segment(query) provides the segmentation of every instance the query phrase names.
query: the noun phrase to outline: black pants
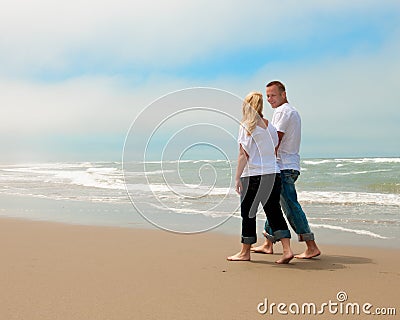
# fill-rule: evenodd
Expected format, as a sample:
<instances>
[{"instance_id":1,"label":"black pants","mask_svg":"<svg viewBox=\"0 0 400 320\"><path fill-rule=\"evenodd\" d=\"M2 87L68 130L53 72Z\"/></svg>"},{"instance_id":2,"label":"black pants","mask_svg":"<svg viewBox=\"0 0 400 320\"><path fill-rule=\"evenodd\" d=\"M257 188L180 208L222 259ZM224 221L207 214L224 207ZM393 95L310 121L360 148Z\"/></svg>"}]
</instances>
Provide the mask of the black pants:
<instances>
[{"instance_id":1,"label":"black pants","mask_svg":"<svg viewBox=\"0 0 400 320\"><path fill-rule=\"evenodd\" d=\"M246 177L241 178L243 189L241 197L242 236L242 243L252 244L257 242L256 223L256 214L260 203L261 203L265 212L271 228L273 232L273 237L272 241L277 241L282 238L290 238L290 231L289 231L281 209L280 203L281 181L280 174L265 174L267 175L262 175Z\"/></svg>"}]
</instances>

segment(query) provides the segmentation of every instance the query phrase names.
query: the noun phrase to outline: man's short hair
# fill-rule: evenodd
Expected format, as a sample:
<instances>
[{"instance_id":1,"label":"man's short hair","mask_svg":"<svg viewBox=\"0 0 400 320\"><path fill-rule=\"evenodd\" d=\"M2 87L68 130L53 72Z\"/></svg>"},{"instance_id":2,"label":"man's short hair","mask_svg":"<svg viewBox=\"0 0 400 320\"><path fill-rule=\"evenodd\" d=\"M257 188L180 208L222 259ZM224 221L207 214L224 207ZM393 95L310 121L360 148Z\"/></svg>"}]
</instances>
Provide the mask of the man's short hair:
<instances>
[{"instance_id":1,"label":"man's short hair","mask_svg":"<svg viewBox=\"0 0 400 320\"><path fill-rule=\"evenodd\" d=\"M266 87L277 86L280 92L285 92L286 90L284 84L279 81L273 81L269 82L266 86Z\"/></svg>"}]
</instances>

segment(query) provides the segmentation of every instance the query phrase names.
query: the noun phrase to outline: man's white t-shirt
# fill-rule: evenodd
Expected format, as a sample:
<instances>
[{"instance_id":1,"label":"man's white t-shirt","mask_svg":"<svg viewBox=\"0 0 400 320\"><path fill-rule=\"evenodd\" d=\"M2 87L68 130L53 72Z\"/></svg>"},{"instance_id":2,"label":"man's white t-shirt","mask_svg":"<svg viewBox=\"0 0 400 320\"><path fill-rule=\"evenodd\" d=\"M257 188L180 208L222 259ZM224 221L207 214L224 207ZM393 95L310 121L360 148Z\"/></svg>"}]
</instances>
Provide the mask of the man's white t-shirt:
<instances>
[{"instance_id":1,"label":"man's white t-shirt","mask_svg":"<svg viewBox=\"0 0 400 320\"><path fill-rule=\"evenodd\" d=\"M295 108L288 103L285 103L274 110L273 116L271 122L277 131L284 133L282 140L278 149L277 159L280 170L292 169L300 171L300 158L299 153L301 138L301 119L299 114Z\"/></svg>"},{"instance_id":2,"label":"man's white t-shirt","mask_svg":"<svg viewBox=\"0 0 400 320\"><path fill-rule=\"evenodd\" d=\"M266 129L256 126L252 134L249 136L247 131L241 124L239 131L238 142L243 148L249 156L247 164L241 176L243 177L260 175L278 173L280 172L276 159L275 152L275 148L278 143L278 136L275 128L270 122Z\"/></svg>"}]
</instances>

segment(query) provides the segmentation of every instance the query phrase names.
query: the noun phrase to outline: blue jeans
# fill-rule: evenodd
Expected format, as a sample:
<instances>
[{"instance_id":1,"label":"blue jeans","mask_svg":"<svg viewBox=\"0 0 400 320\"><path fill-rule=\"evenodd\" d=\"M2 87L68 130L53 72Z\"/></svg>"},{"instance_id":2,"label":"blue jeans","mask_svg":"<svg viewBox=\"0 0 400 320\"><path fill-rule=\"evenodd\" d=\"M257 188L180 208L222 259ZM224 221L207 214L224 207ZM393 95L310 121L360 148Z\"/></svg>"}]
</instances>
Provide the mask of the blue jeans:
<instances>
[{"instance_id":1,"label":"blue jeans","mask_svg":"<svg viewBox=\"0 0 400 320\"><path fill-rule=\"evenodd\" d=\"M314 235L311 231L305 214L302 208L297 199L297 193L295 187L295 183L300 173L299 171L290 169L288 170L281 170L281 181L282 185L280 197L280 203L289 223L293 229L298 235L299 241L305 241L314 240ZM265 223L265 230L268 234L272 234L272 230L267 219Z\"/></svg>"}]
</instances>

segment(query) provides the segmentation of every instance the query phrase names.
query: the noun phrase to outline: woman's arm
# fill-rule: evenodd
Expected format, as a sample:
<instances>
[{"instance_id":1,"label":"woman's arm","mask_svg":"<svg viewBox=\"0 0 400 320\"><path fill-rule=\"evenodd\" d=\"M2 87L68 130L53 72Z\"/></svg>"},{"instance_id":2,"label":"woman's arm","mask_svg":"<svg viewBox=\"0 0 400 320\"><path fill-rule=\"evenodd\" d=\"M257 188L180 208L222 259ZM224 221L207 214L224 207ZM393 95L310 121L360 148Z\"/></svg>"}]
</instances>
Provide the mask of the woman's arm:
<instances>
[{"instance_id":1,"label":"woman's arm","mask_svg":"<svg viewBox=\"0 0 400 320\"><path fill-rule=\"evenodd\" d=\"M241 194L243 187L240 178L247 163L248 157L249 157L245 150L243 148L241 144L240 146L237 168L236 172L235 181L235 189L238 194Z\"/></svg>"}]
</instances>

